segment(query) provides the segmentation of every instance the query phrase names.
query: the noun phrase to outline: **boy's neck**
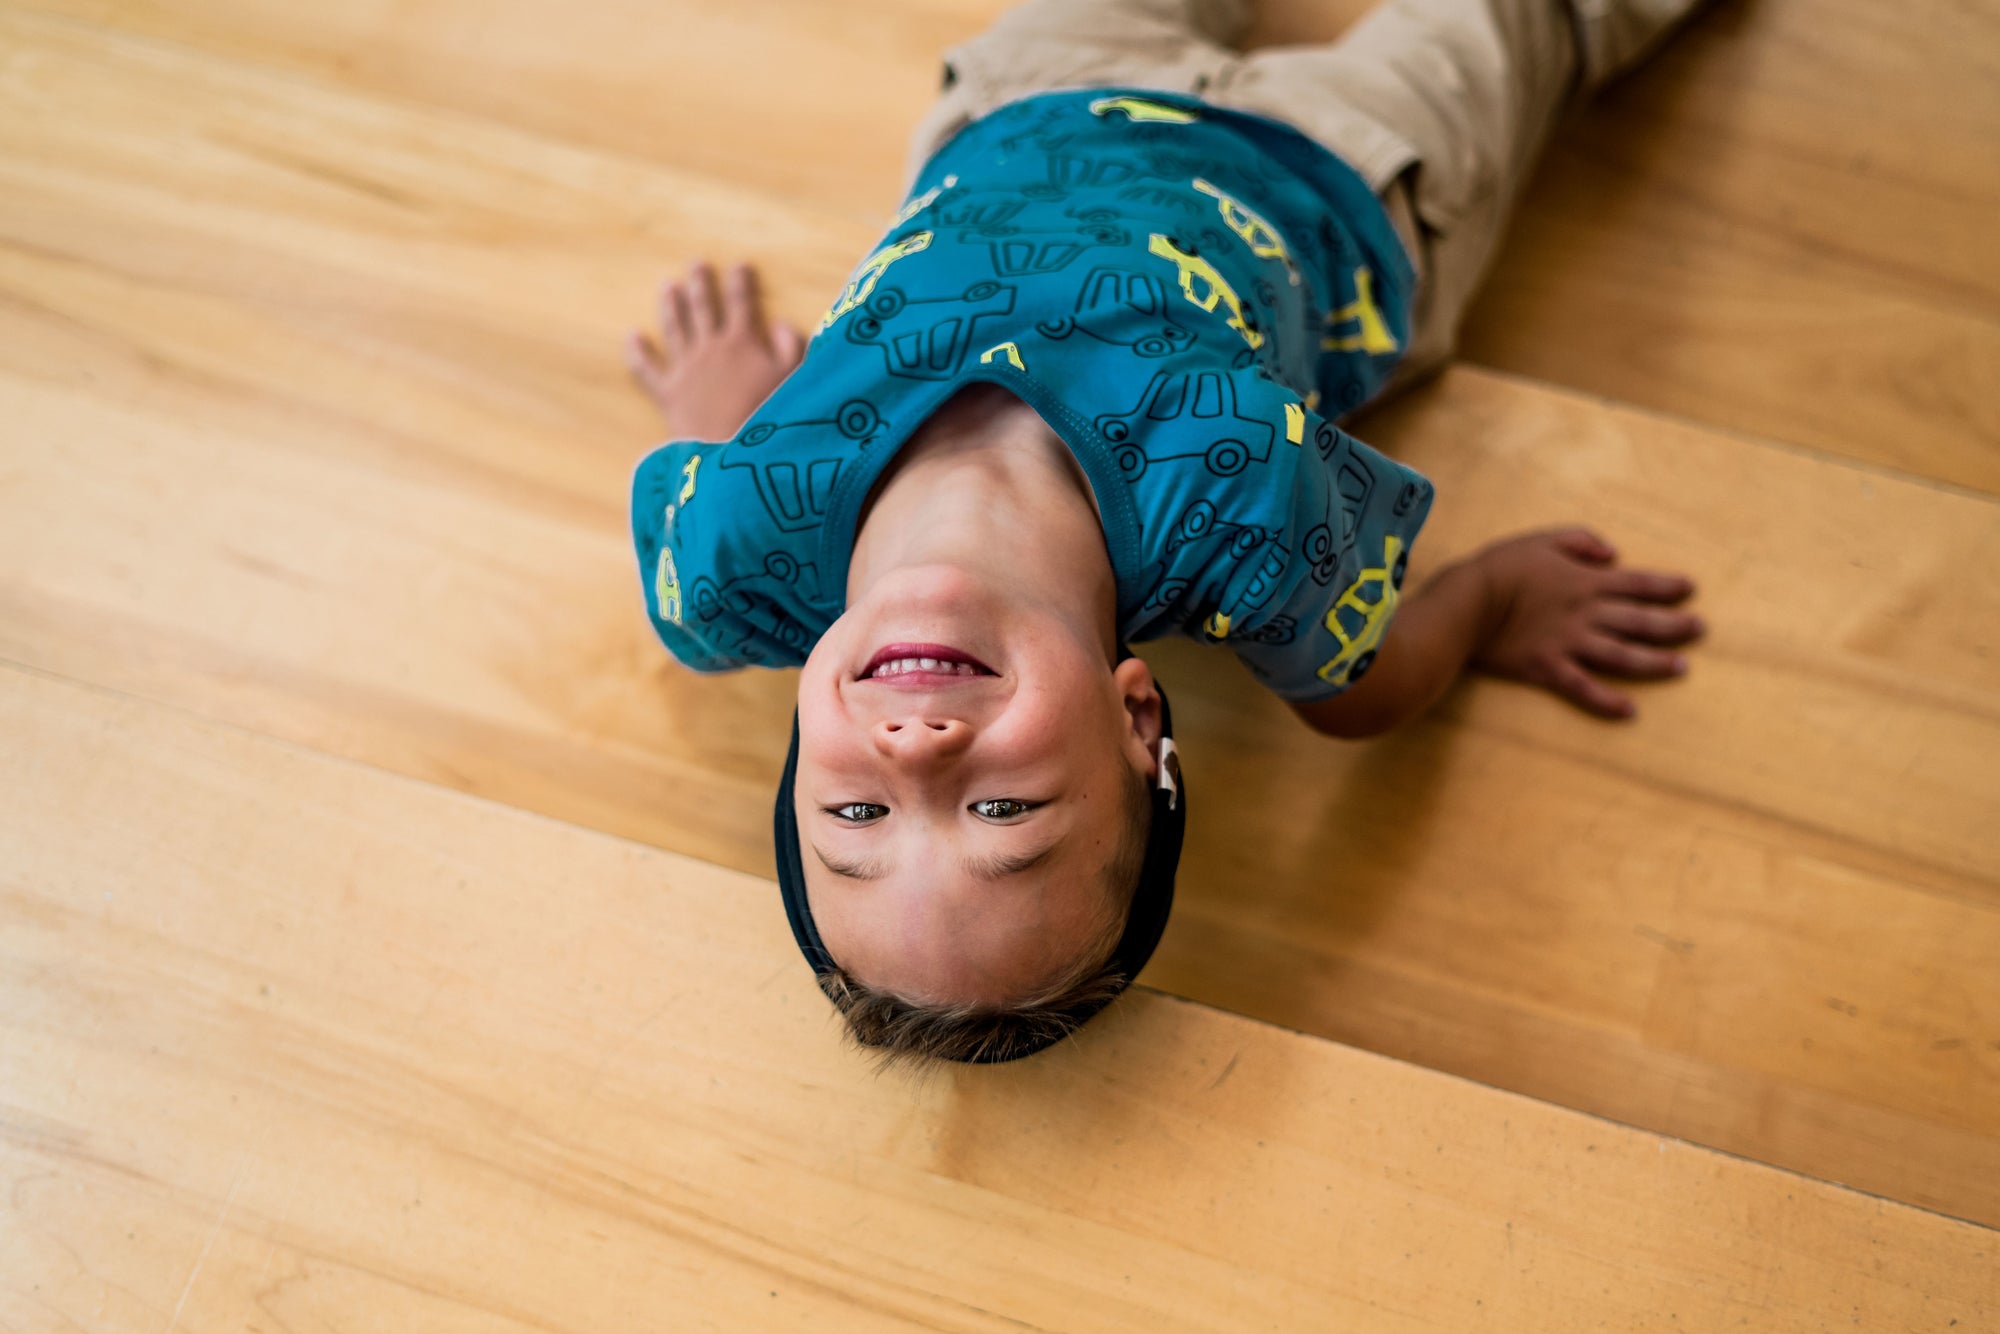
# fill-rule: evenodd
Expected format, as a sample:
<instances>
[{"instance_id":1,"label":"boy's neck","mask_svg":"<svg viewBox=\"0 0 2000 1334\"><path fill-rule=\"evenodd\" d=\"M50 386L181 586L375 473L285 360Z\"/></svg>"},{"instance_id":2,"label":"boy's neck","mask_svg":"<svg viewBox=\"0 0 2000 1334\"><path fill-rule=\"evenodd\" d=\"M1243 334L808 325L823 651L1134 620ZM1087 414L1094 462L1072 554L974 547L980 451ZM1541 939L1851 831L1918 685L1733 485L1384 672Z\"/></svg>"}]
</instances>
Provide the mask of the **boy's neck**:
<instances>
[{"instance_id":1,"label":"boy's neck","mask_svg":"<svg viewBox=\"0 0 2000 1334\"><path fill-rule=\"evenodd\" d=\"M853 607L885 574L914 566L952 566L1059 610L1103 640L1108 656L1116 644L1116 589L1097 508L1086 478L1067 447L1028 404L1001 388L981 383L960 391L917 430L891 463L864 506L849 566L846 601Z\"/></svg>"}]
</instances>

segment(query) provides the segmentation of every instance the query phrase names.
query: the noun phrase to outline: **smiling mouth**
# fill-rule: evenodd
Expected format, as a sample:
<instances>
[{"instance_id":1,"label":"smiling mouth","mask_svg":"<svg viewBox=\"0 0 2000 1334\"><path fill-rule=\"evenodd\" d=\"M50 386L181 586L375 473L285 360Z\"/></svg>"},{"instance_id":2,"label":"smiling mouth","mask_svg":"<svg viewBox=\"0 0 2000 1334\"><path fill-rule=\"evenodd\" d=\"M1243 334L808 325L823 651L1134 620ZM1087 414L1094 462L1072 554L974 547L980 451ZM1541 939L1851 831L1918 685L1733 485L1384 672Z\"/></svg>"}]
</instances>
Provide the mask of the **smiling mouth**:
<instances>
[{"instance_id":1,"label":"smiling mouth","mask_svg":"<svg viewBox=\"0 0 2000 1334\"><path fill-rule=\"evenodd\" d=\"M944 679L967 679L996 676L994 672L979 660L964 652L944 645L899 643L886 646L877 652L867 665L859 679L866 680L929 683Z\"/></svg>"}]
</instances>

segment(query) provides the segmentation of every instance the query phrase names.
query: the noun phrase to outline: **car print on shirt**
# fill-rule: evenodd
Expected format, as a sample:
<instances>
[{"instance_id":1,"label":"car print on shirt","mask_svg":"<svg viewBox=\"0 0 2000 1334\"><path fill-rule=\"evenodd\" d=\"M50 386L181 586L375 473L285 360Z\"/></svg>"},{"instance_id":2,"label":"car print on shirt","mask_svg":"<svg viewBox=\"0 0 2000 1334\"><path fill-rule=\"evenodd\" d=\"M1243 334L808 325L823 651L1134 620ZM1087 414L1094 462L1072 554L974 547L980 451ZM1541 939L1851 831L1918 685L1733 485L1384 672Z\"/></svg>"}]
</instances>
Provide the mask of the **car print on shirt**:
<instances>
[{"instance_id":1,"label":"car print on shirt","mask_svg":"<svg viewBox=\"0 0 2000 1334\"><path fill-rule=\"evenodd\" d=\"M705 575L695 580L688 593L688 607L706 635L720 644L728 657L747 663L761 662L768 656L759 643L760 636L776 640L786 651L804 655L815 638L798 619L786 611L778 593L796 585L810 598L818 595L817 569L811 564L802 564L788 552L767 552L762 568L721 582Z\"/></svg>"},{"instance_id":2,"label":"car print on shirt","mask_svg":"<svg viewBox=\"0 0 2000 1334\"><path fill-rule=\"evenodd\" d=\"M1385 536L1382 565L1365 568L1328 611L1322 625L1342 645L1339 653L1319 667L1316 674L1324 681L1345 688L1361 678L1372 665L1396 609L1407 561L1404 539L1393 534Z\"/></svg>"},{"instance_id":3,"label":"car print on shirt","mask_svg":"<svg viewBox=\"0 0 2000 1334\"><path fill-rule=\"evenodd\" d=\"M1099 99L1090 104L1090 112L1101 117L1120 112L1133 122L1144 123L1185 124L1194 123L1200 119L1199 113L1193 110L1136 96L1117 96Z\"/></svg>"},{"instance_id":4,"label":"car print on shirt","mask_svg":"<svg viewBox=\"0 0 2000 1334\"><path fill-rule=\"evenodd\" d=\"M1169 317L1170 292L1159 276L1116 267L1093 268L1080 283L1073 315L1036 324L1037 332L1050 339L1061 340L1079 332L1106 343L1127 347L1140 358L1157 359L1188 348L1195 342L1195 334Z\"/></svg>"},{"instance_id":5,"label":"car print on shirt","mask_svg":"<svg viewBox=\"0 0 2000 1334\"><path fill-rule=\"evenodd\" d=\"M1135 407L1125 412L1097 416L1093 425L1112 447L1115 461L1126 479L1136 481L1153 465L1177 459L1201 459L1211 474L1232 478L1252 463L1269 460L1277 431L1269 421L1239 413L1236 386L1232 378L1218 371L1179 373L1162 370L1153 375Z\"/></svg>"},{"instance_id":6,"label":"car print on shirt","mask_svg":"<svg viewBox=\"0 0 2000 1334\"><path fill-rule=\"evenodd\" d=\"M938 381L954 378L976 345L990 345L991 335L981 338L981 326L1003 320L1015 310L1016 288L993 281L981 281L948 293L913 295L902 287L884 286L873 292L845 326L845 336L850 342L878 346L883 354L886 373L899 378Z\"/></svg>"},{"instance_id":7,"label":"car print on shirt","mask_svg":"<svg viewBox=\"0 0 2000 1334\"><path fill-rule=\"evenodd\" d=\"M846 315L868 300L883 273L898 260L927 249L934 238L934 232L921 231L884 246L861 263L840 296L825 314L816 332L824 332Z\"/></svg>"},{"instance_id":8,"label":"car print on shirt","mask_svg":"<svg viewBox=\"0 0 2000 1334\"><path fill-rule=\"evenodd\" d=\"M958 186L960 177L953 174L946 176L942 182L925 192L910 199L891 221L889 230L893 230L912 220L915 216L928 208L941 197Z\"/></svg>"},{"instance_id":9,"label":"car print on shirt","mask_svg":"<svg viewBox=\"0 0 2000 1334\"><path fill-rule=\"evenodd\" d=\"M1389 329L1385 318L1374 301L1372 272L1366 266L1353 269L1353 280L1357 294L1355 300L1328 312L1325 318L1330 327L1352 322L1356 325L1352 331L1324 336L1321 345L1324 351L1361 351L1373 356L1396 352L1401 346Z\"/></svg>"},{"instance_id":10,"label":"car print on shirt","mask_svg":"<svg viewBox=\"0 0 2000 1334\"><path fill-rule=\"evenodd\" d=\"M660 619L675 625L682 624L683 609L679 574L670 548L663 543L659 552L655 574L655 603Z\"/></svg>"},{"instance_id":11,"label":"car print on shirt","mask_svg":"<svg viewBox=\"0 0 2000 1334\"><path fill-rule=\"evenodd\" d=\"M1298 287L1302 281L1302 275L1293 260L1286 242L1274 226L1234 196L1199 176L1191 182L1193 189L1216 200L1218 209L1225 225L1241 239L1254 256L1263 259L1275 259L1284 265L1291 286ZM1273 300L1267 298L1267 304L1274 304Z\"/></svg>"},{"instance_id":12,"label":"car print on shirt","mask_svg":"<svg viewBox=\"0 0 2000 1334\"><path fill-rule=\"evenodd\" d=\"M1220 303L1229 311L1228 326L1239 334L1252 350L1264 345L1264 336L1245 314L1242 299L1208 260L1176 245L1173 238L1155 232L1149 236L1149 253L1173 263L1178 270L1180 289L1186 300L1205 312L1214 312Z\"/></svg>"}]
</instances>

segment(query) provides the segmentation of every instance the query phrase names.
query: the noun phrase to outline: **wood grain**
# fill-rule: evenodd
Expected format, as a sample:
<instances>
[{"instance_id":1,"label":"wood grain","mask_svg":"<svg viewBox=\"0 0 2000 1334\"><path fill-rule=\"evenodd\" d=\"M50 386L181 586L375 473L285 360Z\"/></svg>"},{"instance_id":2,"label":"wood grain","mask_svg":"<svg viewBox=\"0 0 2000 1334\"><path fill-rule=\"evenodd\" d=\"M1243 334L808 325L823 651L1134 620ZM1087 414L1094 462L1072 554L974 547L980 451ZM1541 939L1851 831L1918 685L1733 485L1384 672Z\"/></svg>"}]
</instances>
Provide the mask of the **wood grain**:
<instances>
[{"instance_id":1,"label":"wood grain","mask_svg":"<svg viewBox=\"0 0 2000 1334\"><path fill-rule=\"evenodd\" d=\"M1987 492L2000 485L2000 249L1991 240L2000 179L2000 6L1939 0L1886 8L1859 0L1725 0L1706 11L1647 64L1558 129L1464 332L1465 359L1722 427L1902 469ZM1365 7L1265 0L1254 42L1319 41L1334 36Z\"/></svg>"},{"instance_id":2,"label":"wood grain","mask_svg":"<svg viewBox=\"0 0 2000 1334\"><path fill-rule=\"evenodd\" d=\"M9 0L15 12L62 17L146 39L247 61L311 84L385 97L725 181L776 190L866 222L860 250L842 260L844 277L899 203L906 135L938 92L943 48L977 31L1007 6L1002 0L874 0L858 10L796 0L717 5L691 0L606 0L581 12L544 0L486 4L446 0L301 7L267 0Z\"/></svg>"},{"instance_id":3,"label":"wood grain","mask_svg":"<svg viewBox=\"0 0 2000 1334\"><path fill-rule=\"evenodd\" d=\"M2000 8L1951 0L1887 7L1860 0L1726 0L1558 133L1464 335L1468 360L1723 427L2000 493L2000 250L1990 240L2000 193ZM863 11L796 0L713 6L686 0L606 0L581 13L550 0L459 0L305 7L271 0L12 0L20 8L65 15L260 63L319 83L436 107L714 178L770 189L874 228L894 206L905 135L936 92L940 51L981 31L1007 0L873 0ZM1252 45L1330 40L1369 6L1362 0L1259 0Z\"/></svg>"},{"instance_id":4,"label":"wood grain","mask_svg":"<svg viewBox=\"0 0 2000 1334\"><path fill-rule=\"evenodd\" d=\"M649 429L612 358L657 257L732 244L771 264L779 305L800 316L837 281L869 228L753 188L73 24L17 15L0 26L13 57L0 101L0 394L10 426L0 557L0 658L187 708L350 758L755 873L769 870L767 802L787 729L791 681L782 673L699 680L675 668L645 630L622 528L624 478ZM1418 572L1500 531L1587 516L1641 561L1690 567L1714 632L1687 683L1646 691L1638 726L1603 727L1521 689L1472 683L1423 728L1371 745L1345 748L1305 735L1225 658L1172 644L1150 651L1172 689L1196 797L1178 918L1148 979L1189 996L1990 1224L2000 1215L2000 805L1999 506L1963 495L1464 369L1360 430L1433 475L1442 493Z\"/></svg>"},{"instance_id":5,"label":"wood grain","mask_svg":"<svg viewBox=\"0 0 2000 1334\"><path fill-rule=\"evenodd\" d=\"M747 1329L797 1325L865 1329L1653 1329L1973 1326L2000 1302L2000 1238L1978 1228L1149 993L1129 995L1078 1043L1012 1067L955 1071L919 1086L880 1077L838 1045L768 883L306 752L130 699L0 668L0 1089L0 1319L17 1328Z\"/></svg>"}]
</instances>

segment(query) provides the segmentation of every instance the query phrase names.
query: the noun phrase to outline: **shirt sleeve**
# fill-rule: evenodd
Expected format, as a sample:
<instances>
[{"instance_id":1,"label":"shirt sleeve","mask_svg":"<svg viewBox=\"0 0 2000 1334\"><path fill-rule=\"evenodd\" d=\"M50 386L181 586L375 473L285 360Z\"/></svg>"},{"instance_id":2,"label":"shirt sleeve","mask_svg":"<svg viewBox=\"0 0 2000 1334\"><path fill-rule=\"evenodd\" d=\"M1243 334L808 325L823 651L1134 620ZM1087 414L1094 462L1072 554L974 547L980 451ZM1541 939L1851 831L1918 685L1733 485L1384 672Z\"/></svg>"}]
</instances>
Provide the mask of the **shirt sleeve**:
<instances>
[{"instance_id":1,"label":"shirt sleeve","mask_svg":"<svg viewBox=\"0 0 2000 1334\"><path fill-rule=\"evenodd\" d=\"M1396 611L1412 545L1427 516L1435 492L1428 480L1307 410L1290 524L1287 568L1279 583L1284 595L1233 626L1219 620L1209 628L1210 637L1228 641L1251 672L1282 698L1299 704L1335 696L1360 679L1371 666Z\"/></svg>"},{"instance_id":2,"label":"shirt sleeve","mask_svg":"<svg viewBox=\"0 0 2000 1334\"><path fill-rule=\"evenodd\" d=\"M689 614L692 588L685 583L676 550L681 509L692 499L698 483L703 451L712 447L696 442L675 442L656 449L639 462L632 483L630 521L647 615L657 636L676 659L697 672L717 672L750 664L709 643Z\"/></svg>"}]
</instances>

